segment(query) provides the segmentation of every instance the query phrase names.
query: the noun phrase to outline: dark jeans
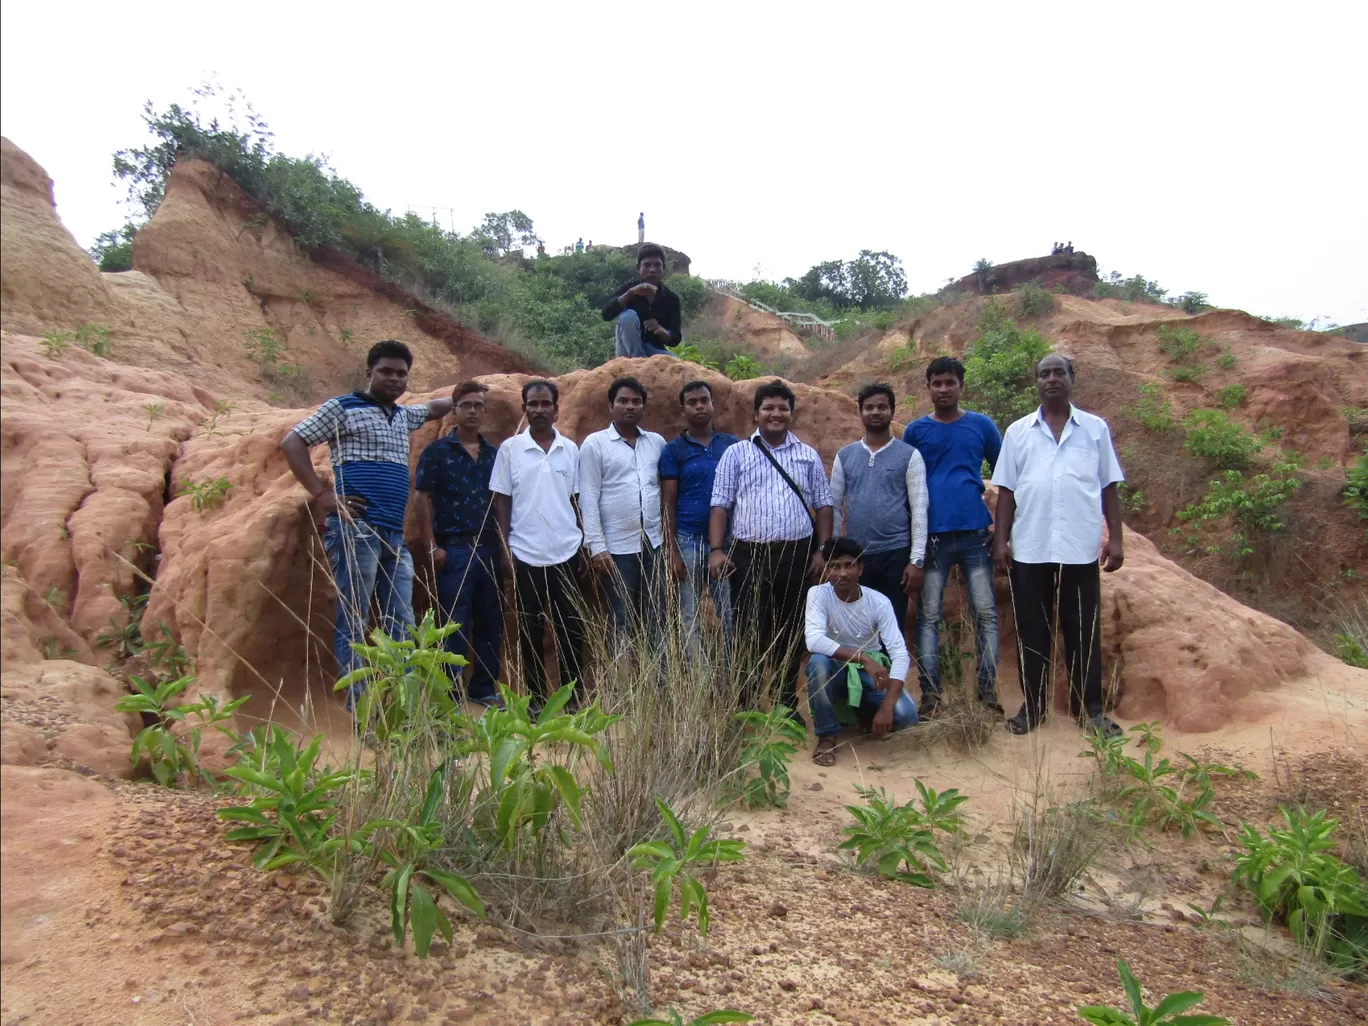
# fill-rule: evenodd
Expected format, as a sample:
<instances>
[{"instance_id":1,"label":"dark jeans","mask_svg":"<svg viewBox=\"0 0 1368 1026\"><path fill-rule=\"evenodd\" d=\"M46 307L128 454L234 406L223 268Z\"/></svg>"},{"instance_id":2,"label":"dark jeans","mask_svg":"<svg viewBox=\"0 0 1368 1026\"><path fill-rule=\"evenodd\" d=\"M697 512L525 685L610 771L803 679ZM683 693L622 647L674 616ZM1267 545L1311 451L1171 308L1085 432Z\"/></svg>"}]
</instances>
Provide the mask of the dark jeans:
<instances>
[{"instance_id":1,"label":"dark jeans","mask_svg":"<svg viewBox=\"0 0 1368 1026\"><path fill-rule=\"evenodd\" d=\"M635 554L612 554L615 571L606 578L605 587L614 626L620 638L642 628L650 635L657 635L664 612L661 590L661 550L643 543L643 551Z\"/></svg>"},{"instance_id":2,"label":"dark jeans","mask_svg":"<svg viewBox=\"0 0 1368 1026\"><path fill-rule=\"evenodd\" d=\"M985 699L995 696L999 630L994 591L994 567L986 545L989 533L986 529L937 533L929 536L923 585L917 621L917 652L920 683L923 695L942 692L938 676L939 632L945 586L953 566L960 567L976 629L977 684L979 696Z\"/></svg>"},{"instance_id":3,"label":"dark jeans","mask_svg":"<svg viewBox=\"0 0 1368 1026\"><path fill-rule=\"evenodd\" d=\"M829 656L811 653L806 666L807 691L814 732L818 737L834 737L839 734L840 726L836 709L837 704L849 706L848 673L847 665ZM860 709L855 712L863 720L871 720L879 712L886 697L886 692L874 689L869 674L863 670L858 670L862 685ZM894 731L915 725L918 721L918 709L907 691L902 690L894 707Z\"/></svg>"},{"instance_id":4,"label":"dark jeans","mask_svg":"<svg viewBox=\"0 0 1368 1026\"><path fill-rule=\"evenodd\" d=\"M746 704L754 705L768 685L775 702L797 711L796 682L804 650L803 635L808 568L812 550L812 536L797 541L766 543L735 542L730 557L736 568L732 581L736 645L752 645L753 652L738 651L735 667L753 666L760 675L743 683ZM768 663L769 675L762 673ZM772 685L777 674L777 688Z\"/></svg>"},{"instance_id":5,"label":"dark jeans","mask_svg":"<svg viewBox=\"0 0 1368 1026\"><path fill-rule=\"evenodd\" d=\"M1013 604L1026 700L1023 709L1030 724L1044 720L1048 707L1056 611L1068 668L1070 707L1075 717L1093 717L1103 713L1099 564L1032 564L1013 561L1011 568Z\"/></svg>"},{"instance_id":6,"label":"dark jeans","mask_svg":"<svg viewBox=\"0 0 1368 1026\"><path fill-rule=\"evenodd\" d=\"M536 704L544 703L547 696L543 643L545 622L549 619L555 635L558 652L561 685L575 680L577 693L582 692L581 664L584 641L582 601L575 572L577 557L563 563L549 566L536 566L514 559L515 597L518 621L523 685Z\"/></svg>"},{"instance_id":7,"label":"dark jeans","mask_svg":"<svg viewBox=\"0 0 1368 1026\"><path fill-rule=\"evenodd\" d=\"M494 546L489 544L475 545L453 541L444 545L445 563L436 580L442 623L457 623L461 628L446 639L447 651L473 659L473 668L468 687L469 696L476 701L496 697L501 643L503 634L503 608L498 555ZM463 668L452 666L448 669L459 682ZM470 650L473 631L473 656Z\"/></svg>"},{"instance_id":8,"label":"dark jeans","mask_svg":"<svg viewBox=\"0 0 1368 1026\"><path fill-rule=\"evenodd\" d=\"M885 596L891 602L899 631L903 630L908 598L903 589L903 574L910 562L910 551L906 546L894 550L875 553L865 553L862 558L863 570L859 583Z\"/></svg>"}]
</instances>

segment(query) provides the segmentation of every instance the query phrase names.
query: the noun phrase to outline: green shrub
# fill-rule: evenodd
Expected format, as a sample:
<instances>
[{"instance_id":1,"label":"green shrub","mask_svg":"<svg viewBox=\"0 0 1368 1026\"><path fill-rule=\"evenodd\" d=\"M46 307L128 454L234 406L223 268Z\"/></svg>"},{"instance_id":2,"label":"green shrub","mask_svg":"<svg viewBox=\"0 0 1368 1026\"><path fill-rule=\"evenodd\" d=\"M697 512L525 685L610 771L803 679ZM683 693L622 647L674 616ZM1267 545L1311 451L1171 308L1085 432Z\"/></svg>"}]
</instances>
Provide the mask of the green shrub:
<instances>
[{"instance_id":1,"label":"green shrub","mask_svg":"<svg viewBox=\"0 0 1368 1026\"><path fill-rule=\"evenodd\" d=\"M806 733L801 723L794 718L789 708L777 705L768 712L746 711L735 714L746 733L746 744L740 759L740 767L745 777L742 787L742 799L751 807L767 805L785 808L790 794L789 760L806 742ZM753 768L756 775L752 778L748 772Z\"/></svg>"},{"instance_id":2,"label":"green shrub","mask_svg":"<svg viewBox=\"0 0 1368 1026\"><path fill-rule=\"evenodd\" d=\"M1189 366L1179 366L1169 369L1167 372L1171 380L1177 383L1198 383L1204 375L1204 368Z\"/></svg>"},{"instance_id":3,"label":"green shrub","mask_svg":"<svg viewBox=\"0 0 1368 1026\"><path fill-rule=\"evenodd\" d=\"M1039 278L1018 287L1015 291L1018 298L1018 311L1021 317L1030 317L1043 315L1052 311L1056 303L1055 295L1040 285Z\"/></svg>"},{"instance_id":4,"label":"green shrub","mask_svg":"<svg viewBox=\"0 0 1368 1026\"><path fill-rule=\"evenodd\" d=\"M1361 519L1368 520L1368 452L1359 455L1348 471L1348 482L1343 494L1345 504L1356 511Z\"/></svg>"},{"instance_id":5,"label":"green shrub","mask_svg":"<svg viewBox=\"0 0 1368 1026\"><path fill-rule=\"evenodd\" d=\"M1229 539L1233 555L1241 557L1253 554L1252 541L1282 530L1281 507L1294 496L1300 485L1301 457L1294 453L1281 456L1272 466L1269 472L1257 474L1247 483L1239 470L1227 470L1221 479L1212 480L1203 499L1177 512L1177 518L1199 528L1229 519L1235 529ZM1213 551L1219 551L1222 546L1218 545Z\"/></svg>"},{"instance_id":6,"label":"green shrub","mask_svg":"<svg viewBox=\"0 0 1368 1026\"><path fill-rule=\"evenodd\" d=\"M1212 309L1206 293L1189 291L1174 299L1173 304L1187 313L1195 315Z\"/></svg>"},{"instance_id":7,"label":"green shrub","mask_svg":"<svg viewBox=\"0 0 1368 1026\"><path fill-rule=\"evenodd\" d=\"M121 272L133 269L132 253L133 241L141 225L129 223L120 228L103 233L97 237L89 252L102 272Z\"/></svg>"},{"instance_id":8,"label":"green shrub","mask_svg":"<svg viewBox=\"0 0 1368 1026\"><path fill-rule=\"evenodd\" d=\"M1219 389L1217 393L1217 402L1221 409L1229 411L1242 404L1247 396L1247 388L1240 384L1229 384Z\"/></svg>"},{"instance_id":9,"label":"green shrub","mask_svg":"<svg viewBox=\"0 0 1368 1026\"><path fill-rule=\"evenodd\" d=\"M934 838L935 829L954 835L962 834L962 815L955 809L968 799L953 788L939 794L917 779L916 783L922 807L918 809L914 800L898 806L895 797L881 789L857 788L865 804L846 807L857 822L842 829L847 838L838 849L854 851L856 866L873 862L882 876L927 888L936 885L932 872L946 872L947 866Z\"/></svg>"},{"instance_id":10,"label":"green shrub","mask_svg":"<svg viewBox=\"0 0 1368 1026\"><path fill-rule=\"evenodd\" d=\"M1266 836L1248 823L1242 824L1240 842L1245 850L1237 855L1234 882L1245 882L1268 917L1286 922L1295 940L1338 966L1362 971L1368 964L1368 891L1354 870L1333 854L1336 820L1328 817L1325 809L1311 813L1279 807L1285 827L1269 829Z\"/></svg>"},{"instance_id":11,"label":"green shrub","mask_svg":"<svg viewBox=\"0 0 1368 1026\"><path fill-rule=\"evenodd\" d=\"M195 680L187 676L152 683L135 675L128 678L136 693L124 696L115 703L115 711L140 715L146 724L134 738L130 755L130 763L136 767L145 756L154 779L163 786L174 787L198 783L204 776L197 760L203 731L207 725L236 740L226 723L249 696L240 697L220 707L216 696L206 693L197 702L172 705Z\"/></svg>"},{"instance_id":12,"label":"green shrub","mask_svg":"<svg viewBox=\"0 0 1368 1026\"><path fill-rule=\"evenodd\" d=\"M707 283L701 278L686 274L672 274L666 278L664 284L680 296L682 317L686 321L694 317L701 311L707 300L710 293ZM604 296L605 304L608 297Z\"/></svg>"},{"instance_id":13,"label":"green shrub","mask_svg":"<svg viewBox=\"0 0 1368 1026\"><path fill-rule=\"evenodd\" d=\"M1190 365L1195 364L1203 348L1212 344L1207 339L1192 329L1177 325L1165 324L1158 327L1157 334L1160 340L1159 347L1160 351L1171 360L1182 365Z\"/></svg>"},{"instance_id":14,"label":"green shrub","mask_svg":"<svg viewBox=\"0 0 1368 1026\"><path fill-rule=\"evenodd\" d=\"M1218 366L1224 370L1229 370L1234 368L1238 362L1235 354L1228 352L1223 352L1217 359Z\"/></svg>"},{"instance_id":15,"label":"green shrub","mask_svg":"<svg viewBox=\"0 0 1368 1026\"><path fill-rule=\"evenodd\" d=\"M685 341L676 346L668 347L669 352L675 355L681 361L694 363L711 370L718 370L718 365L717 361L708 356L697 344Z\"/></svg>"},{"instance_id":16,"label":"green shrub","mask_svg":"<svg viewBox=\"0 0 1368 1026\"><path fill-rule=\"evenodd\" d=\"M662 929L676 885L680 895L680 920L687 920L691 912L696 910L699 935L707 936L710 918L706 891L696 874L704 869L722 863L740 861L743 857L744 841L732 839L712 839L710 827L703 826L688 834L672 809L657 798L655 804L668 828L669 841L650 841L635 845L628 852L634 869L650 869L654 895L654 920L656 933Z\"/></svg>"},{"instance_id":17,"label":"green shrub","mask_svg":"<svg viewBox=\"0 0 1368 1026\"><path fill-rule=\"evenodd\" d=\"M206 510L211 510L220 506L231 488L230 481L221 477L212 481L207 480L199 482L187 481L175 492L176 497L189 497L192 506L197 513L202 513Z\"/></svg>"},{"instance_id":18,"label":"green shrub","mask_svg":"<svg viewBox=\"0 0 1368 1026\"><path fill-rule=\"evenodd\" d=\"M1205 1000L1203 992L1181 991L1167 995L1153 1009L1144 1004L1141 988L1126 962L1118 960L1117 967L1127 998L1130 1010L1129 1014L1111 1006L1080 1006L1077 1010L1079 1015L1093 1026L1228 1026L1228 1020L1220 1016L1204 1014L1181 1014Z\"/></svg>"},{"instance_id":19,"label":"green shrub","mask_svg":"<svg viewBox=\"0 0 1368 1026\"><path fill-rule=\"evenodd\" d=\"M742 353L736 353L726 363L723 371L730 380L746 380L760 376L763 371L761 364L752 356Z\"/></svg>"},{"instance_id":20,"label":"green shrub","mask_svg":"<svg viewBox=\"0 0 1368 1026\"><path fill-rule=\"evenodd\" d=\"M965 404L988 415L1003 428L1039 405L1035 384L1035 366L1052 349L1036 328L1020 329L995 300L985 307L980 323L981 335L965 349Z\"/></svg>"},{"instance_id":21,"label":"green shrub","mask_svg":"<svg viewBox=\"0 0 1368 1026\"><path fill-rule=\"evenodd\" d=\"M1097 298L1118 298L1133 302L1163 303L1168 290L1159 286L1157 282L1145 279L1143 275L1136 275L1125 279L1120 272L1113 271L1106 280L1095 283L1094 294Z\"/></svg>"},{"instance_id":22,"label":"green shrub","mask_svg":"<svg viewBox=\"0 0 1368 1026\"><path fill-rule=\"evenodd\" d=\"M1245 428L1231 419L1224 410L1199 410L1192 411L1183 423L1186 433L1184 446L1192 455L1212 461L1219 469L1241 469L1247 467L1262 447L1257 438Z\"/></svg>"}]
</instances>

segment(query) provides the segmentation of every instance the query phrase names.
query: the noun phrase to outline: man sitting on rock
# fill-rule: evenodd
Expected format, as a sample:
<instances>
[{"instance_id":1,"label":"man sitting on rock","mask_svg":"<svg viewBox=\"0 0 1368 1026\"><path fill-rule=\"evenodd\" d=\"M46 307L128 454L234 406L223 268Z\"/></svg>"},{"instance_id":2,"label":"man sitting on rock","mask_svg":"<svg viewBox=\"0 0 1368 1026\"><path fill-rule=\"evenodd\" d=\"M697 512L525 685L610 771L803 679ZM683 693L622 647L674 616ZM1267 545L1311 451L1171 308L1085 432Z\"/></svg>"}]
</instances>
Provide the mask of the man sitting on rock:
<instances>
[{"instance_id":1,"label":"man sitting on rock","mask_svg":"<svg viewBox=\"0 0 1368 1026\"><path fill-rule=\"evenodd\" d=\"M665 253L659 245L648 244L641 247L638 253L638 271L640 278L607 303L601 313L606 321L615 321L615 357L648 357L656 355L670 355L665 347L678 345L681 340L682 315L679 296L663 284L665 273Z\"/></svg>"},{"instance_id":2,"label":"man sitting on rock","mask_svg":"<svg viewBox=\"0 0 1368 1026\"><path fill-rule=\"evenodd\" d=\"M285 436L280 447L293 474L304 487L323 522L323 539L337 591L334 648L340 675L356 669L361 663L352 646L364 641L372 599L379 606L382 626L391 637L399 640L414 621L412 608L413 562L404 542L403 530L409 494L409 436L428 421L445 416L453 407L450 396L420 405L396 405L407 389L413 357L407 344L384 339L373 346L367 356L368 388L329 400ZM314 469L308 449L326 441L330 446L334 481L330 486L321 481Z\"/></svg>"},{"instance_id":3,"label":"man sitting on rock","mask_svg":"<svg viewBox=\"0 0 1368 1026\"><path fill-rule=\"evenodd\" d=\"M1116 736L1122 729L1105 715L1103 704L1099 555L1105 518L1108 532L1103 570L1113 573L1123 565L1121 506L1117 486L1123 479L1106 420L1075 408L1070 399L1075 376L1071 360L1054 353L1039 361L1036 380L1042 406L1007 427L992 479L998 490L992 554L996 564L1010 572L1025 703L1007 723L1010 732L1021 735L1032 730L1047 716L1056 613L1067 659L1071 711L1083 724L1106 736Z\"/></svg>"},{"instance_id":4,"label":"man sitting on rock","mask_svg":"<svg viewBox=\"0 0 1368 1026\"><path fill-rule=\"evenodd\" d=\"M879 592L859 584L863 568L861 547L853 539L837 536L822 546L826 561L824 583L809 590L806 603L805 637L810 656L806 669L808 701L817 740L812 759L821 766L833 766L840 727L836 706L845 705L875 737L918 723L917 707L903 689L910 666L910 657L890 601Z\"/></svg>"}]
</instances>

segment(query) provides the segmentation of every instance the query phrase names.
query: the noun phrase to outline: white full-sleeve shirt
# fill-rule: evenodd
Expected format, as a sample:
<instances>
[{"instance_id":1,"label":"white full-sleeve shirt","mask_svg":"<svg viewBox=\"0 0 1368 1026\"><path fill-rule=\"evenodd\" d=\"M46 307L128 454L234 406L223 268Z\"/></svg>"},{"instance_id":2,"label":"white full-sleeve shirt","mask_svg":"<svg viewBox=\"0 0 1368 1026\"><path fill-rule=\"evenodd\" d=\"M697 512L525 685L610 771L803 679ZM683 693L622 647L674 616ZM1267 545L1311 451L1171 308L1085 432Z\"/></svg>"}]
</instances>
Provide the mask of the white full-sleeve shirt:
<instances>
[{"instance_id":1,"label":"white full-sleeve shirt","mask_svg":"<svg viewBox=\"0 0 1368 1026\"><path fill-rule=\"evenodd\" d=\"M580 504L584 525L585 540L593 556L607 553L622 555L641 553L643 536L653 548L658 548L663 540L658 466L661 454L666 444L662 435L640 429L635 444L628 443L611 423L606 429L590 434L580 447L578 475Z\"/></svg>"},{"instance_id":2,"label":"white full-sleeve shirt","mask_svg":"<svg viewBox=\"0 0 1368 1026\"><path fill-rule=\"evenodd\" d=\"M864 653L879 653L882 644L890 659L890 678L905 683L910 666L910 655L896 621L892 605L888 598L870 588L860 587L858 598L852 602L843 602L837 595L832 584L828 582L809 590L806 606L805 639L808 652L833 657L840 647L848 647Z\"/></svg>"},{"instance_id":3,"label":"white full-sleeve shirt","mask_svg":"<svg viewBox=\"0 0 1368 1026\"><path fill-rule=\"evenodd\" d=\"M1011 538L1013 560L1024 563L1088 564L1099 560L1104 524L1101 496L1106 487L1124 480L1106 420L1072 406L1058 443L1039 409L1009 425L992 479L994 485L1011 490L1017 500Z\"/></svg>"}]
</instances>

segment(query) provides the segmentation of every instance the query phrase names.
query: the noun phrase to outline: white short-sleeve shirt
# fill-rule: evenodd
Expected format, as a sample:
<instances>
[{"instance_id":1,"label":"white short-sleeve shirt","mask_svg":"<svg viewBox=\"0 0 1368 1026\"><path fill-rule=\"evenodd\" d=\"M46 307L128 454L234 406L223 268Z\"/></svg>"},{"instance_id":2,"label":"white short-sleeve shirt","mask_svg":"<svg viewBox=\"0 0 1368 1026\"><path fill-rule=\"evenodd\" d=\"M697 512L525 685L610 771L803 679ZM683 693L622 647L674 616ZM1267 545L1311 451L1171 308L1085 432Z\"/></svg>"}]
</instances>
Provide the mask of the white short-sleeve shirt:
<instances>
[{"instance_id":1,"label":"white short-sleeve shirt","mask_svg":"<svg viewBox=\"0 0 1368 1026\"><path fill-rule=\"evenodd\" d=\"M1012 559L1025 563L1088 564L1099 560L1104 523L1101 501L1102 489L1124 480L1106 420L1072 406L1058 443L1039 409L1011 424L1004 435L1002 449L992 478L993 484L1013 491L1017 505L1011 535Z\"/></svg>"},{"instance_id":2,"label":"white short-sleeve shirt","mask_svg":"<svg viewBox=\"0 0 1368 1026\"><path fill-rule=\"evenodd\" d=\"M578 491L578 446L557 431L548 450L543 450L526 430L505 440L500 446L491 475L490 490L511 497L511 510L509 546L517 560L535 566L552 566L571 560L581 548L583 536L572 502Z\"/></svg>"}]
</instances>

